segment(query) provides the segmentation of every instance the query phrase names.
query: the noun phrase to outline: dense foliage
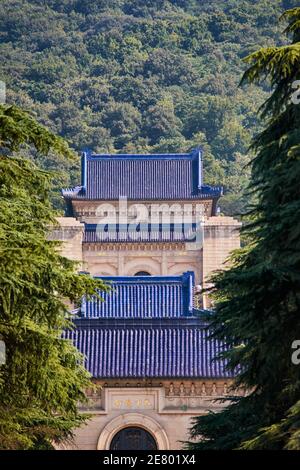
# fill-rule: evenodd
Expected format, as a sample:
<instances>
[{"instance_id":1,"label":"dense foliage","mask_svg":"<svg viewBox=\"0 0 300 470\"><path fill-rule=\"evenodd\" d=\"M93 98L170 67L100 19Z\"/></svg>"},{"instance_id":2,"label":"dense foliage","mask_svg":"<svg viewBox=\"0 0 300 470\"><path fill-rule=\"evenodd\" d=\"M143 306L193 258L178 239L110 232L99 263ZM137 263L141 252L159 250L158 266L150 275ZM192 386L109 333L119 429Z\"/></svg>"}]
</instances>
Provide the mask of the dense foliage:
<instances>
[{"instance_id":1,"label":"dense foliage","mask_svg":"<svg viewBox=\"0 0 300 470\"><path fill-rule=\"evenodd\" d=\"M224 184L227 194L221 204L226 214L241 210L246 202L240 195L248 180L249 172L243 169L249 159L247 151L252 133L257 131L256 105L263 102L266 91L254 86L248 90L238 89L238 84L243 68L241 58L266 44L271 46L283 40L280 35L277 20L284 8L296 5L295 0L94 0L7 0L1 4L0 17L1 60L0 78L7 83L8 101L35 112L39 120L68 141L78 151L86 147L98 152L131 151L163 152L186 151L201 144L205 151L205 179L208 184ZM51 156L44 162L47 168L59 167L66 171L57 182L58 188L79 182L79 165L72 165ZM54 202L59 206L59 197Z\"/></svg>"},{"instance_id":2,"label":"dense foliage","mask_svg":"<svg viewBox=\"0 0 300 470\"><path fill-rule=\"evenodd\" d=\"M227 356L231 367L239 366L242 370L235 385L244 384L250 395L239 399L223 412L197 418L192 429L192 436L206 439L190 446L201 449L230 449L234 448L255 449L300 449L300 366L292 362L292 343L300 338L300 220L300 104L293 98L295 81L300 79L300 8L296 8L283 15L290 22L286 32L292 37L292 43L286 46L264 48L248 57L249 68L244 75L244 83L269 79L273 93L260 109L265 122L265 129L254 139L253 148L256 153L252 166L251 190L255 193L257 202L250 212L250 223L243 228L250 241L250 245L234 255L232 269L214 276L215 287L216 311L212 317L212 326L215 336L233 345Z\"/></svg>"},{"instance_id":3,"label":"dense foliage","mask_svg":"<svg viewBox=\"0 0 300 470\"><path fill-rule=\"evenodd\" d=\"M0 321L0 338L6 344L6 363L0 366L0 449L13 449L51 448L52 443L70 437L73 428L85 421L77 409L78 400L84 400L84 388L90 384L89 376L82 364L82 358L70 342L61 338L63 328L71 326L66 302L77 302L83 294L93 294L96 288L105 288L102 282L83 275L75 274L75 264L58 253L58 243L47 239L51 224L55 224L55 216L49 200L49 193L51 186L50 175L20 154L24 146L34 147L39 154L45 156L49 150L65 159L73 158L72 153L62 139L57 137L37 123L27 114L12 106L0 106Z\"/></svg>"}]
</instances>

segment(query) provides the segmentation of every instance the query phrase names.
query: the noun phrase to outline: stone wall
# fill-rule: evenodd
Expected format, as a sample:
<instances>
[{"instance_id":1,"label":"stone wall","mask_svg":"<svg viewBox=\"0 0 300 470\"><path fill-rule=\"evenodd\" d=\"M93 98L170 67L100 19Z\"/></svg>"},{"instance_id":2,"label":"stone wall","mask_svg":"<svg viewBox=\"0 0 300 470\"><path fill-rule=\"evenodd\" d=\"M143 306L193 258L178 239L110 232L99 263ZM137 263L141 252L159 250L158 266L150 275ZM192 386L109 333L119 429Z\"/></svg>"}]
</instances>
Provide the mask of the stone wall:
<instances>
[{"instance_id":1,"label":"stone wall","mask_svg":"<svg viewBox=\"0 0 300 470\"><path fill-rule=\"evenodd\" d=\"M72 260L79 261L79 269L83 268L82 267L82 262L83 258L82 247L84 228L84 224L79 222L77 219L70 217L57 217L58 227L56 227L50 232L49 238L60 241L61 243L60 251L62 255Z\"/></svg>"}]
</instances>

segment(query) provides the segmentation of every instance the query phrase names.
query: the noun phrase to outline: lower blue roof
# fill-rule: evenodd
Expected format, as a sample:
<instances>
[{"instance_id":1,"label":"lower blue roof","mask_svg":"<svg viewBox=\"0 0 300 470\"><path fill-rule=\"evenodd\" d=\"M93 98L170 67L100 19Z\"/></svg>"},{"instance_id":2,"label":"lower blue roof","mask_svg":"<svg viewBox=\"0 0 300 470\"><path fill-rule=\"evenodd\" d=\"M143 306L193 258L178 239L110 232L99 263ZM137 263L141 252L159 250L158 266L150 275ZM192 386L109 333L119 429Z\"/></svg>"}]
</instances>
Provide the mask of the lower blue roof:
<instances>
[{"instance_id":1,"label":"lower blue roof","mask_svg":"<svg viewBox=\"0 0 300 470\"><path fill-rule=\"evenodd\" d=\"M113 291L103 294L104 302L96 298L89 300L83 299L80 316L74 319L74 328L64 332L64 337L70 340L85 357L85 366L94 378L105 379L114 378L232 378L235 374L226 369L227 361L216 357L227 348L224 343L210 337L205 320L207 312L194 310L193 303L194 272L187 272L180 276L149 276L105 277L104 280L113 282Z\"/></svg>"},{"instance_id":2,"label":"lower blue roof","mask_svg":"<svg viewBox=\"0 0 300 470\"><path fill-rule=\"evenodd\" d=\"M209 332L200 321L198 326L194 326L195 320L188 326L186 321L185 327L175 326L160 326L155 320L151 325L137 326L132 326L105 327L93 326L93 321L85 321L80 322L74 331L66 331L65 337L72 340L74 344L85 357L85 366L94 378L200 378L230 378L235 375L231 372L226 370L226 361L222 359L215 359L218 354L225 349L225 345L214 339L209 338Z\"/></svg>"}]
</instances>

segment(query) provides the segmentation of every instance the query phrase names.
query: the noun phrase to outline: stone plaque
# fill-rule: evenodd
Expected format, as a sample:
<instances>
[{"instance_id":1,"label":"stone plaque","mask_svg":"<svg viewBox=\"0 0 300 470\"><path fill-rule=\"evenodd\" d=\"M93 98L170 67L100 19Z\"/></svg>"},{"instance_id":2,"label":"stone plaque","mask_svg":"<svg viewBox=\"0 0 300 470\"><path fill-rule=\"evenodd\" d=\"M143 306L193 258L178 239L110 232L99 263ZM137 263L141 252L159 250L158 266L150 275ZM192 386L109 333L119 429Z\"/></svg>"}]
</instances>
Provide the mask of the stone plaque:
<instances>
[{"instance_id":1,"label":"stone plaque","mask_svg":"<svg viewBox=\"0 0 300 470\"><path fill-rule=\"evenodd\" d=\"M104 407L106 411L112 410L117 411L117 410L124 411L133 411L158 410L159 406L160 399L161 389L154 388L150 390L146 390L141 388L104 388L104 398L105 405Z\"/></svg>"},{"instance_id":2,"label":"stone plaque","mask_svg":"<svg viewBox=\"0 0 300 470\"><path fill-rule=\"evenodd\" d=\"M146 395L134 396L131 395L125 396L121 394L119 395L115 395L112 397L112 410L144 410L146 409L153 410L155 409L154 397L150 395Z\"/></svg>"}]
</instances>

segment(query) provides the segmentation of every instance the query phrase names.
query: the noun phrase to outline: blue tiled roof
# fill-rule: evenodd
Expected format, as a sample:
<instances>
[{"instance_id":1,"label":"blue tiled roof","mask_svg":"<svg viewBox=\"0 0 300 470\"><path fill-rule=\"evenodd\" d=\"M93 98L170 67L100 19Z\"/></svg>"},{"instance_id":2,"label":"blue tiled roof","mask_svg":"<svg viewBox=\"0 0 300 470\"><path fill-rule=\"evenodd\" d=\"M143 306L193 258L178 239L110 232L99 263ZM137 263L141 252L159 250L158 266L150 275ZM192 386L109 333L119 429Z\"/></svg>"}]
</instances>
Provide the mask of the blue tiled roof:
<instances>
[{"instance_id":1,"label":"blue tiled roof","mask_svg":"<svg viewBox=\"0 0 300 470\"><path fill-rule=\"evenodd\" d=\"M83 299L81 307L81 317L86 318L122 318L126 319L133 318L172 318L185 317L193 314L193 296L194 272L188 272L180 276L140 276L118 277L100 277L104 280L112 283L112 290L107 293L100 293L105 302L95 298L89 300Z\"/></svg>"},{"instance_id":2,"label":"blue tiled roof","mask_svg":"<svg viewBox=\"0 0 300 470\"><path fill-rule=\"evenodd\" d=\"M227 348L223 343L211 338L205 322L205 312L197 311L193 308L193 295L194 273L188 272L180 276L156 276L106 277L102 279L112 282L113 291L103 294L104 302L97 300L83 300L79 317L74 319L75 328L64 331L64 337L70 340L85 357L85 366L94 378L179 378L229 378L235 375L226 369L226 360L215 357Z\"/></svg>"},{"instance_id":3,"label":"blue tiled roof","mask_svg":"<svg viewBox=\"0 0 300 470\"><path fill-rule=\"evenodd\" d=\"M112 200L117 200L121 197L126 197L130 200L179 200L220 198L222 188L215 188L203 185L202 176L202 152L198 149L189 154L151 154L145 155L135 154L95 155L84 152L82 159L82 181L81 187L63 190L63 194L66 199Z\"/></svg>"},{"instance_id":4,"label":"blue tiled roof","mask_svg":"<svg viewBox=\"0 0 300 470\"><path fill-rule=\"evenodd\" d=\"M82 320L77 324L77 328L73 331L67 331L64 337L71 339L80 352L86 356L85 366L94 378L152 378L177 378L228 378L233 376L234 374L225 370L226 361L214 358L225 348L220 342L209 338L209 333L204 325L199 321L197 327L193 324L181 326L177 323L172 326L161 326L157 320L148 325L146 321L143 326L135 326L101 327L97 326L94 321Z\"/></svg>"},{"instance_id":5,"label":"blue tiled roof","mask_svg":"<svg viewBox=\"0 0 300 470\"><path fill-rule=\"evenodd\" d=\"M110 242L164 242L169 241L174 242L178 241L185 242L192 242L197 240L197 233L201 237L201 227L194 223L189 225L177 224L172 224L164 226L158 223L156 227L149 224L138 224L135 230L129 230L129 224L123 225L118 224L108 227L108 224L102 225L98 224L85 224L83 243Z\"/></svg>"}]
</instances>

